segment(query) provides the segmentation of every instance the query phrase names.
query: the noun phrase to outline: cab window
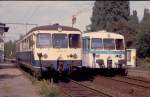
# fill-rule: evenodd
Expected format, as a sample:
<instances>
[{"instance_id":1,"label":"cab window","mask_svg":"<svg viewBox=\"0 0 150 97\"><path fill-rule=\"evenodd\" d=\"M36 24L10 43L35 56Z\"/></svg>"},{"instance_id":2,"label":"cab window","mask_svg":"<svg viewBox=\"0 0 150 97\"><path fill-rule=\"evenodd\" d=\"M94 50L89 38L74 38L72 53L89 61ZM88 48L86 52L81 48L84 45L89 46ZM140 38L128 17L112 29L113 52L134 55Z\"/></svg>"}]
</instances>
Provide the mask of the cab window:
<instances>
[{"instance_id":1,"label":"cab window","mask_svg":"<svg viewBox=\"0 0 150 97\"><path fill-rule=\"evenodd\" d=\"M67 34L53 34L52 37L52 42L53 40L52 44L53 42L53 47L56 48L67 48L68 46L68 39Z\"/></svg>"},{"instance_id":2,"label":"cab window","mask_svg":"<svg viewBox=\"0 0 150 97\"><path fill-rule=\"evenodd\" d=\"M47 33L41 33L37 35L37 47L42 47L42 48L46 47L50 47L51 45L51 35Z\"/></svg>"},{"instance_id":3,"label":"cab window","mask_svg":"<svg viewBox=\"0 0 150 97\"><path fill-rule=\"evenodd\" d=\"M103 49L103 46L102 39L98 38L92 38L91 43L91 48L94 49Z\"/></svg>"},{"instance_id":4,"label":"cab window","mask_svg":"<svg viewBox=\"0 0 150 97\"><path fill-rule=\"evenodd\" d=\"M80 48L81 47L80 38L80 34L69 34L69 47L72 48Z\"/></svg>"},{"instance_id":5,"label":"cab window","mask_svg":"<svg viewBox=\"0 0 150 97\"><path fill-rule=\"evenodd\" d=\"M103 39L104 49L107 50L114 50L115 48L115 46L114 39Z\"/></svg>"}]
</instances>

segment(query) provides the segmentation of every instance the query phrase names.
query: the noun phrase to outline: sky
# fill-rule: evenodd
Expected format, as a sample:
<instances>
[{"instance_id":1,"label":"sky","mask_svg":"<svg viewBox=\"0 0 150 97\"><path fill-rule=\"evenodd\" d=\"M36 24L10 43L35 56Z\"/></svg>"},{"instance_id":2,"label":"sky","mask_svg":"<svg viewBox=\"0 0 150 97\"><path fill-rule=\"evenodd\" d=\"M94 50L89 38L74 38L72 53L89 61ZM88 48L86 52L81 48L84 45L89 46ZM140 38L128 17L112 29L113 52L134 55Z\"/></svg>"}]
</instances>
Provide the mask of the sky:
<instances>
[{"instance_id":1,"label":"sky","mask_svg":"<svg viewBox=\"0 0 150 97\"><path fill-rule=\"evenodd\" d=\"M75 24L74 27L78 28L82 31L85 31L87 24L88 26L91 22L90 19L92 15L92 9L94 5L94 1L0 1L0 13L1 15L0 22L7 23L29 23L33 24L44 25L58 23L62 25L71 26L72 16L72 15L76 15L76 17L77 19ZM17 40L21 34L22 35L23 35L32 28L36 26L34 25L27 25L29 26L21 25L16 25L8 24L6 25L10 27L9 32L6 33L6 41L11 40ZM139 19L141 20L143 15L143 12L144 8L149 8L150 10L150 1L130 1L130 14L131 12L131 15L133 10L137 10Z\"/></svg>"}]
</instances>

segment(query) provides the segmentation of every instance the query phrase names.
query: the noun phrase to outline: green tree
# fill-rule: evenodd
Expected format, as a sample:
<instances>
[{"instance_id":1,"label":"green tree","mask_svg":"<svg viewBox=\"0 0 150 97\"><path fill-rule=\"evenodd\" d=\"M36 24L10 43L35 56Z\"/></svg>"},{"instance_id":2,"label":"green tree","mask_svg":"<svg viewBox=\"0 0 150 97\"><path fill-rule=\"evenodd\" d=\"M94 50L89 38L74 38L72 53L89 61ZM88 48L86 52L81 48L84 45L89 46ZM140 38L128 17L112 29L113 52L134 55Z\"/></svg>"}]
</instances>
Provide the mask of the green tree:
<instances>
[{"instance_id":1,"label":"green tree","mask_svg":"<svg viewBox=\"0 0 150 97\"><path fill-rule=\"evenodd\" d=\"M16 52L15 45L15 41L8 40L10 41L6 42L4 47L5 51L5 57L8 58L15 58L15 50Z\"/></svg>"},{"instance_id":2,"label":"green tree","mask_svg":"<svg viewBox=\"0 0 150 97\"><path fill-rule=\"evenodd\" d=\"M118 32L123 33L128 31L128 18L130 13L129 2L130 1L96 1L93 8L93 12L92 14L90 28L91 26L90 30L92 31L105 30L114 32Z\"/></svg>"},{"instance_id":3,"label":"green tree","mask_svg":"<svg viewBox=\"0 0 150 97\"><path fill-rule=\"evenodd\" d=\"M133 48L131 47L135 48L136 44L135 42L137 33L139 32L139 20L137 15L137 11L135 10L133 10L133 12L129 17L128 23L129 27L129 32L125 34L126 38L127 49L128 48Z\"/></svg>"},{"instance_id":4,"label":"green tree","mask_svg":"<svg viewBox=\"0 0 150 97\"><path fill-rule=\"evenodd\" d=\"M141 58L150 57L150 32L148 33L139 33L137 37L137 48L138 52L137 52L139 57Z\"/></svg>"},{"instance_id":5,"label":"green tree","mask_svg":"<svg viewBox=\"0 0 150 97\"><path fill-rule=\"evenodd\" d=\"M146 57L150 57L150 14L149 9L144 9L144 14L142 19L139 25L140 30L139 31L137 35L137 41L136 45L139 57L145 58Z\"/></svg>"},{"instance_id":6,"label":"green tree","mask_svg":"<svg viewBox=\"0 0 150 97\"><path fill-rule=\"evenodd\" d=\"M129 25L129 29L132 34L135 35L137 34L139 29L137 29L139 25L139 20L137 15L137 11L135 10L133 10L133 14L129 16L129 22L128 20Z\"/></svg>"}]
</instances>

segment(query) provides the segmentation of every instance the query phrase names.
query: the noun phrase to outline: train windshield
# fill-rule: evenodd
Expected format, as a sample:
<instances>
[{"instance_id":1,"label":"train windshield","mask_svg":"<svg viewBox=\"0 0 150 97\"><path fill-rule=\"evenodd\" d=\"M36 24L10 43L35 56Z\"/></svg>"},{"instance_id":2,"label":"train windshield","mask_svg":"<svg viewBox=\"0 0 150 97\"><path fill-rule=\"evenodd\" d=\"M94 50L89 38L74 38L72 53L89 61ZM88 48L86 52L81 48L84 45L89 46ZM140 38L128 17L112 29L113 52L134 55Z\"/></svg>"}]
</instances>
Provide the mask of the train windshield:
<instances>
[{"instance_id":1,"label":"train windshield","mask_svg":"<svg viewBox=\"0 0 150 97\"><path fill-rule=\"evenodd\" d=\"M115 48L115 44L114 39L103 39L104 49L109 50L114 50Z\"/></svg>"},{"instance_id":2,"label":"train windshield","mask_svg":"<svg viewBox=\"0 0 150 97\"><path fill-rule=\"evenodd\" d=\"M56 48L67 48L68 46L68 39L67 34L54 34L52 35L53 47Z\"/></svg>"},{"instance_id":3,"label":"train windshield","mask_svg":"<svg viewBox=\"0 0 150 97\"><path fill-rule=\"evenodd\" d=\"M116 39L115 41L116 45L116 49L119 50L123 50L124 48L124 44L123 39Z\"/></svg>"},{"instance_id":4,"label":"train windshield","mask_svg":"<svg viewBox=\"0 0 150 97\"><path fill-rule=\"evenodd\" d=\"M72 48L80 48L81 46L80 38L80 34L69 34L69 47Z\"/></svg>"},{"instance_id":5,"label":"train windshield","mask_svg":"<svg viewBox=\"0 0 150 97\"><path fill-rule=\"evenodd\" d=\"M94 49L103 49L103 46L102 39L98 38L93 38L91 41L91 48Z\"/></svg>"},{"instance_id":6,"label":"train windshield","mask_svg":"<svg viewBox=\"0 0 150 97\"><path fill-rule=\"evenodd\" d=\"M46 33L41 33L37 35L37 47L50 47L51 43L51 35Z\"/></svg>"}]
</instances>

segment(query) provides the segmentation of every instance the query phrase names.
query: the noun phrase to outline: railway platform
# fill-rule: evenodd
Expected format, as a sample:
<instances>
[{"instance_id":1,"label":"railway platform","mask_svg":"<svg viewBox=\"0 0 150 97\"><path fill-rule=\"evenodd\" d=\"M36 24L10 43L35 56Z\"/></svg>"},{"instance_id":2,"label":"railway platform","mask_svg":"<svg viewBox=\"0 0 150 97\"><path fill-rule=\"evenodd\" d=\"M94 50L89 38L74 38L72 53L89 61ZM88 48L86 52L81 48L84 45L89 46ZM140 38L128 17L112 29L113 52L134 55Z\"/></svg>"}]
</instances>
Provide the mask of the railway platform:
<instances>
[{"instance_id":1,"label":"railway platform","mask_svg":"<svg viewBox=\"0 0 150 97\"><path fill-rule=\"evenodd\" d=\"M37 90L36 90L35 86L33 86L31 81L17 68L16 67L14 64L10 63L6 62L8 63L0 63L0 97L40 97L40 95L39 95Z\"/></svg>"}]
</instances>

